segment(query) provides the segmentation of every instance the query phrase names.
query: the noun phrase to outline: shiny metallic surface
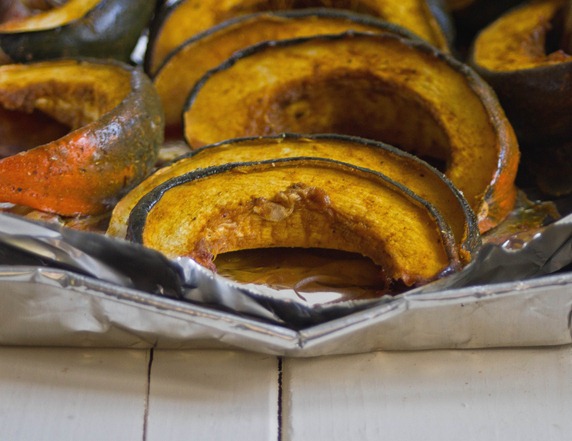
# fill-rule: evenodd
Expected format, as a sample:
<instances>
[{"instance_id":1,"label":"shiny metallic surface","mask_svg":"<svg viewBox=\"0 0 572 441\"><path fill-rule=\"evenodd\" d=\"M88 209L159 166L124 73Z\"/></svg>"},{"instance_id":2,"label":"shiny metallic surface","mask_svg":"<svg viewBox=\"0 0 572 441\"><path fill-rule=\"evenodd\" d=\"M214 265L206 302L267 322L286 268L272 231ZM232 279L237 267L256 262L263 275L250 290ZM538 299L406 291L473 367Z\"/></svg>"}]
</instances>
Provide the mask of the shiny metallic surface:
<instances>
[{"instance_id":1,"label":"shiny metallic surface","mask_svg":"<svg viewBox=\"0 0 572 441\"><path fill-rule=\"evenodd\" d=\"M0 345L192 348L237 348L264 353L300 357L388 350L560 345L571 343L572 273L565 271L572 261L572 217L568 217L550 227L520 250L508 251L496 246L484 246L477 259L462 272L425 287L396 296L363 303L347 302L331 305L308 305L293 293L237 284L207 271L187 259L168 261L158 254L98 235L74 232L31 222L10 216L0 215L0 322Z\"/></svg>"}]
</instances>

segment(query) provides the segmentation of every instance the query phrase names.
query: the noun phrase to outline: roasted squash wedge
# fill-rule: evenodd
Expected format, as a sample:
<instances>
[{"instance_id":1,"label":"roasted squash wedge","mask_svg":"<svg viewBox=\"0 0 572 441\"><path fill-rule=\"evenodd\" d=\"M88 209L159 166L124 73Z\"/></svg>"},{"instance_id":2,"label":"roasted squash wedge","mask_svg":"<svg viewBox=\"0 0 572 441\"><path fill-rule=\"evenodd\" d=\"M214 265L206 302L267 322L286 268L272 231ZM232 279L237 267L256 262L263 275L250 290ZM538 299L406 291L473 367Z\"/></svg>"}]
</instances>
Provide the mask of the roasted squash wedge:
<instances>
[{"instance_id":1,"label":"roasted squash wedge","mask_svg":"<svg viewBox=\"0 0 572 441\"><path fill-rule=\"evenodd\" d=\"M451 232L436 209L409 190L379 173L337 161L314 158L287 158L250 163L234 163L195 171L166 181L145 196L132 211L129 219L128 238L160 251L170 257L189 256L204 266L214 269L213 260L220 253L249 249L277 247L324 248L360 253L381 266L389 279L410 286L421 284L457 270L460 266Z\"/></svg>"},{"instance_id":2,"label":"roasted squash wedge","mask_svg":"<svg viewBox=\"0 0 572 441\"><path fill-rule=\"evenodd\" d=\"M285 0L230 0L222 2L217 0L180 0L164 8L157 16L151 29L145 64L147 72L154 73L169 53L189 38L224 21L240 16L259 12L326 7L336 9L343 9L369 15L400 25L444 51L448 51L452 25L444 6L440 0Z\"/></svg>"},{"instance_id":3,"label":"roasted squash wedge","mask_svg":"<svg viewBox=\"0 0 572 441\"><path fill-rule=\"evenodd\" d=\"M562 196L572 193L571 164L565 159L572 143L572 48L572 4L564 0L539 0L528 2L508 12L481 32L475 41L471 56L471 62L477 71L493 86L514 127L524 152L521 168L531 175L543 192L553 196Z\"/></svg>"},{"instance_id":4,"label":"roasted squash wedge","mask_svg":"<svg viewBox=\"0 0 572 441\"><path fill-rule=\"evenodd\" d=\"M190 94L184 114L185 140L194 148L237 137L275 134L284 132L307 133L341 133L380 140L426 158L432 158L442 162L445 173L463 193L478 216L481 231L486 231L499 223L514 207L516 191L514 182L518 166L519 150L513 130L490 87L471 69L422 42L405 39L392 34L347 34L319 36L259 44L241 51L203 77Z\"/></svg>"},{"instance_id":5,"label":"roasted squash wedge","mask_svg":"<svg viewBox=\"0 0 572 441\"><path fill-rule=\"evenodd\" d=\"M153 81L163 104L166 122L172 135L181 133L181 118L186 98L197 81L209 70L216 67L237 51L254 44L269 40L276 40L320 34L334 34L352 29L365 32L391 32L410 38L417 38L403 28L365 15L345 11L322 8L252 14L229 20L200 34L177 47L166 59L153 77Z\"/></svg>"},{"instance_id":6,"label":"roasted squash wedge","mask_svg":"<svg viewBox=\"0 0 572 441\"><path fill-rule=\"evenodd\" d=\"M364 139L339 135L306 135L285 134L279 136L236 139L205 147L177 160L170 165L159 170L126 195L114 208L107 232L108 235L125 238L128 217L131 211L143 196L167 180L198 169L233 162L248 162L291 157L316 157L332 159L381 172L391 179L403 185L437 208L450 227L458 248L458 253L463 263L470 261L472 254L480 247L480 238L476 217L466 201L454 186L439 172L420 159L388 145Z\"/></svg>"},{"instance_id":7,"label":"roasted squash wedge","mask_svg":"<svg viewBox=\"0 0 572 441\"><path fill-rule=\"evenodd\" d=\"M572 12L568 10L569 21L567 32L564 26L565 8L572 8L567 0L539 0L525 3L505 14L481 32L475 41L471 56L471 64L493 87L514 127L525 154L522 162L535 166L538 158L552 162L554 167L558 167L556 150L572 140ZM562 178L570 183L568 168L563 170ZM542 168L551 167L549 162ZM568 44L563 39L567 34Z\"/></svg>"},{"instance_id":8,"label":"roasted squash wedge","mask_svg":"<svg viewBox=\"0 0 572 441\"><path fill-rule=\"evenodd\" d=\"M146 28L153 16L157 4L157 0L69 0L64 2L7 2L0 13L0 58L5 64L35 61L66 57L85 57L112 58L127 62L142 32ZM33 9L24 4L39 4L45 7L40 9Z\"/></svg>"},{"instance_id":9,"label":"roasted squash wedge","mask_svg":"<svg viewBox=\"0 0 572 441\"><path fill-rule=\"evenodd\" d=\"M163 140L164 124L160 102L150 80L141 70L122 63L92 60L62 60L0 66L0 102L2 127L10 127L11 123L19 124L18 130L23 130L22 124L27 123L26 132L35 132L39 127L37 137L8 136L0 140L5 157L0 159L0 201L29 207L66 216L98 214L110 210L119 198L151 172ZM38 140L44 144L29 145ZM48 139L51 134L57 138Z\"/></svg>"}]
</instances>

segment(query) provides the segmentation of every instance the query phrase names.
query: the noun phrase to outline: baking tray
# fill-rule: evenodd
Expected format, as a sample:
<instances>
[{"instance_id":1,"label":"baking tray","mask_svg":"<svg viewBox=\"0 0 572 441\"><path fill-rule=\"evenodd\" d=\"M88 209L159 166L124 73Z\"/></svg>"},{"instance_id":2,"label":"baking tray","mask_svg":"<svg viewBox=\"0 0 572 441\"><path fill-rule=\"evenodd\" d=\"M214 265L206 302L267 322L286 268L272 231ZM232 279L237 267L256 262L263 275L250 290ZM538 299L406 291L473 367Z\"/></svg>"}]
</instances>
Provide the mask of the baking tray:
<instances>
[{"instance_id":1,"label":"baking tray","mask_svg":"<svg viewBox=\"0 0 572 441\"><path fill-rule=\"evenodd\" d=\"M300 357L388 350L560 345L571 343L572 273L568 271L572 260L572 215L549 226L516 251L492 244L484 245L473 262L462 271L439 281L399 295L364 301L349 301L331 304L309 305L291 292L237 283L206 270L189 259L169 260L159 253L127 242L92 233L81 232L5 214L0 214L0 322L0 344L11 345L189 349L194 348L236 348L270 354Z\"/></svg>"}]
</instances>

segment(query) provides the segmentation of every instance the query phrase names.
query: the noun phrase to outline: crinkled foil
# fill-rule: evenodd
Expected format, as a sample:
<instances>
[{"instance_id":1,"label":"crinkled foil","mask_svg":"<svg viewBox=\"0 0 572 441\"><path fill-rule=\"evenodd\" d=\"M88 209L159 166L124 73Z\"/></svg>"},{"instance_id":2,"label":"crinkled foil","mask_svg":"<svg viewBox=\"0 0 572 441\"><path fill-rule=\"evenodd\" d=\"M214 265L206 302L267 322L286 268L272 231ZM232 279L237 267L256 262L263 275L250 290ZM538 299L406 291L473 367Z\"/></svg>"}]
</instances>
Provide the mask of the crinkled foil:
<instances>
[{"instance_id":1,"label":"crinkled foil","mask_svg":"<svg viewBox=\"0 0 572 441\"><path fill-rule=\"evenodd\" d=\"M572 273L566 272L572 261L572 215L547 227L518 251L490 244L484 245L475 260L461 272L424 287L395 296L386 296L379 299L318 304L311 304L291 290L278 290L233 282L207 270L188 259L169 260L155 251L98 234L76 231L0 213L0 344L13 345L196 348L240 348L263 353L303 357L385 350L556 345L571 343Z\"/></svg>"}]
</instances>

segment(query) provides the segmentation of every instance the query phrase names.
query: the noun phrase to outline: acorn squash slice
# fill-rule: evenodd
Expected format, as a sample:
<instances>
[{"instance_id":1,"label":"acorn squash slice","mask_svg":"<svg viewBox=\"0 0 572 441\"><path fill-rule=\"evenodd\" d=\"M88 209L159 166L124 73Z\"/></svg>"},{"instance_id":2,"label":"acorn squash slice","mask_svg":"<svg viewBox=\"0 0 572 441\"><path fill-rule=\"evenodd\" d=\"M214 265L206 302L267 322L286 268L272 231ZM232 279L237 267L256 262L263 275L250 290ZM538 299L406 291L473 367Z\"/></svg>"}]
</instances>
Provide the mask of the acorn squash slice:
<instances>
[{"instance_id":1,"label":"acorn squash slice","mask_svg":"<svg viewBox=\"0 0 572 441\"><path fill-rule=\"evenodd\" d=\"M570 151L572 139L572 3L566 0L543 0L525 3L505 14L482 31L475 40L471 55L471 64L494 89L514 128L523 152L523 168L530 168L545 192L559 196L569 193L572 186L570 174L570 162L562 163L561 158L567 156L558 150ZM553 184L544 185L547 168L552 175Z\"/></svg>"},{"instance_id":2,"label":"acorn squash slice","mask_svg":"<svg viewBox=\"0 0 572 441\"><path fill-rule=\"evenodd\" d=\"M156 0L68 0L64 2L8 2L0 13L0 58L5 64L36 61L67 57L83 57L112 58L127 62L141 34L152 19L157 4ZM33 9L24 3L46 6L40 9Z\"/></svg>"},{"instance_id":3,"label":"acorn squash slice","mask_svg":"<svg viewBox=\"0 0 572 441\"><path fill-rule=\"evenodd\" d=\"M458 253L463 263L468 263L481 244L476 217L464 198L452 184L439 172L422 160L403 151L382 143L364 139L339 135L306 135L285 134L279 136L236 139L205 147L177 160L170 165L159 170L152 175L127 194L114 208L107 231L108 235L125 238L128 217L131 211L142 197L167 180L198 169L233 162L248 162L291 157L318 157L341 161L383 173L389 178L405 186L434 206L440 211L444 219L450 227L458 249Z\"/></svg>"},{"instance_id":4,"label":"acorn squash slice","mask_svg":"<svg viewBox=\"0 0 572 441\"><path fill-rule=\"evenodd\" d=\"M381 266L388 279L410 286L422 284L457 270L461 267L450 230L436 209L409 190L379 173L337 161L314 158L287 158L249 163L233 163L195 171L166 181L142 198L130 214L128 229L129 239L160 251L169 257L189 256L205 267L215 269L213 261L217 254L241 250L281 247L334 249L362 254Z\"/></svg>"},{"instance_id":5,"label":"acorn squash slice","mask_svg":"<svg viewBox=\"0 0 572 441\"><path fill-rule=\"evenodd\" d=\"M171 51L193 36L227 20L240 16L259 12L316 8L342 9L372 16L401 26L444 51L448 51L452 25L444 7L439 0L402 0L398 2L393 0L229 0L222 2L218 0L181 0L169 6L164 7L157 16L151 29L145 62L146 70L153 74Z\"/></svg>"},{"instance_id":6,"label":"acorn squash slice","mask_svg":"<svg viewBox=\"0 0 572 441\"><path fill-rule=\"evenodd\" d=\"M492 90L473 70L422 42L410 40L391 34L361 34L356 32L262 43L239 52L203 77L196 85L189 96L184 114L185 140L194 148L237 137L275 134L284 132L307 133L341 133L379 140L443 164L441 168L465 196L478 217L481 232L486 231L499 223L513 208L516 195L514 182L518 166L519 150L513 130Z\"/></svg>"},{"instance_id":7,"label":"acorn squash slice","mask_svg":"<svg viewBox=\"0 0 572 441\"><path fill-rule=\"evenodd\" d=\"M568 0L540 0L526 3L505 14L481 32L475 41L471 56L471 64L494 88L518 136L521 143L531 144L572 138L572 46L566 51L560 38L563 32L557 32L556 23L562 19ZM572 35L572 29L568 32Z\"/></svg>"},{"instance_id":8,"label":"acorn squash slice","mask_svg":"<svg viewBox=\"0 0 572 441\"><path fill-rule=\"evenodd\" d=\"M237 51L254 44L269 40L276 40L321 34L334 34L352 29L365 32L391 32L410 38L417 38L403 28L369 16L346 11L321 8L251 14L224 22L188 40L172 51L154 75L153 81L163 104L168 132L171 136L180 135L182 114L186 98L197 81L209 70L216 67Z\"/></svg>"},{"instance_id":9,"label":"acorn squash slice","mask_svg":"<svg viewBox=\"0 0 572 441\"><path fill-rule=\"evenodd\" d=\"M151 82L141 69L118 62L92 60L88 61L70 60L48 61L29 64L4 65L0 67L0 103L3 128L16 121L19 130L39 134L34 137L7 136L0 140L1 149L5 156L0 159L0 201L29 207L66 216L99 214L110 210L123 195L151 172L163 141L164 123L160 102ZM28 144L37 141L44 142L38 146Z\"/></svg>"}]
</instances>

